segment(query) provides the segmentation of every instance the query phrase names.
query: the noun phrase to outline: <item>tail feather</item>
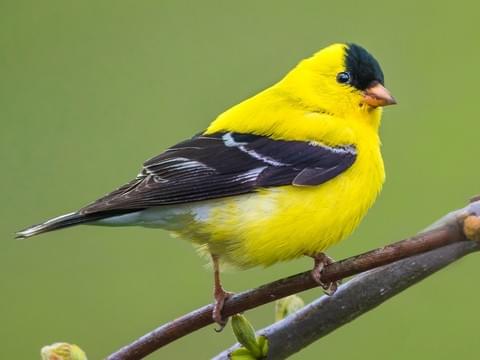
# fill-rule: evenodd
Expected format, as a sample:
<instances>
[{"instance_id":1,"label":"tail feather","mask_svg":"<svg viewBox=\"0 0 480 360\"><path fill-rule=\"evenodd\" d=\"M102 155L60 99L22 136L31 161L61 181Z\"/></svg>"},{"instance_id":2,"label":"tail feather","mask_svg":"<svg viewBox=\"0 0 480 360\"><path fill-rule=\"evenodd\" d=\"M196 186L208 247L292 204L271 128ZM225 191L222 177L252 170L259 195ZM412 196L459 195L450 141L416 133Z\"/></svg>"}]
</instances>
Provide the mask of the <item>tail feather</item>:
<instances>
[{"instance_id":1,"label":"tail feather","mask_svg":"<svg viewBox=\"0 0 480 360\"><path fill-rule=\"evenodd\" d=\"M32 236L51 231L80 224L88 223L94 221L107 217L109 215L99 213L95 214L81 214L77 212L70 213L53 218L43 223L31 226L21 231L17 232L15 238L20 239L28 238Z\"/></svg>"}]
</instances>

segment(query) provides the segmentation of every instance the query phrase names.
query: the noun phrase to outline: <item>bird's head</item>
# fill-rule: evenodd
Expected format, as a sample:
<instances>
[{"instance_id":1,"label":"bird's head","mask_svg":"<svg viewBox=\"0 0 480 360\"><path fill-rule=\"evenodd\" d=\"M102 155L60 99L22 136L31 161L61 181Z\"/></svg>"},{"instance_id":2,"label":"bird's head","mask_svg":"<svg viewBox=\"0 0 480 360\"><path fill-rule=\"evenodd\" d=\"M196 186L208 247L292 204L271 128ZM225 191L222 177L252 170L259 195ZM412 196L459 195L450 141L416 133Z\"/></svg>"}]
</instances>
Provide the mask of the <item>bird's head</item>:
<instances>
[{"instance_id":1,"label":"bird's head","mask_svg":"<svg viewBox=\"0 0 480 360\"><path fill-rule=\"evenodd\" d=\"M282 88L292 94L306 106L339 116L348 116L363 114L369 117L380 117L381 107L397 103L384 85L384 77L381 67L375 58L363 48L354 44L333 44L316 53L311 57L300 62L279 84Z\"/></svg>"}]
</instances>

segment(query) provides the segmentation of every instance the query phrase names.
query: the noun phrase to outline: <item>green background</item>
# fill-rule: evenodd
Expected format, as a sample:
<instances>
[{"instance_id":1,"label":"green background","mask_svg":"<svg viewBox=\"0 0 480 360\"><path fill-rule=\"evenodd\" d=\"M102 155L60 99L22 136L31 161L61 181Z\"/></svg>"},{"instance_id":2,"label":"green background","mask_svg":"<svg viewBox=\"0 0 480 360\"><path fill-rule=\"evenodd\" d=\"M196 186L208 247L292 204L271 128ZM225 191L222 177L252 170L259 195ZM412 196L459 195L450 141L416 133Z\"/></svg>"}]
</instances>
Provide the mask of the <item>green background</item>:
<instances>
[{"instance_id":1,"label":"green background","mask_svg":"<svg viewBox=\"0 0 480 360\"><path fill-rule=\"evenodd\" d=\"M381 134L388 178L383 193L357 232L347 241L329 251L334 258L346 257L411 235L451 209L463 206L469 197L480 192L478 180L478 90L480 54L477 4L459 1L430 5L419 1L384 2L258 1L45 1L0 0L0 151L2 174L0 181L0 359L37 359L42 346L57 341L77 342L92 359L99 359L164 322L211 301L211 275L188 242L172 238L160 229L79 227L23 241L13 241L13 232L23 227L78 208L135 176L144 160L205 127L219 112L275 82L301 59L332 42L349 41L364 45L381 61L388 85L400 105L386 109ZM476 281L480 266L475 255L459 262L297 354L296 359L334 358L339 359L470 359L478 356L478 306L480 291ZM230 329L217 335L210 326L157 352L150 359L207 359L235 341ZM228 290L240 291L311 267L306 259L267 268L225 274L224 281ZM257 329L273 321L273 304L246 314ZM322 294L317 288L302 295L307 301Z\"/></svg>"}]
</instances>

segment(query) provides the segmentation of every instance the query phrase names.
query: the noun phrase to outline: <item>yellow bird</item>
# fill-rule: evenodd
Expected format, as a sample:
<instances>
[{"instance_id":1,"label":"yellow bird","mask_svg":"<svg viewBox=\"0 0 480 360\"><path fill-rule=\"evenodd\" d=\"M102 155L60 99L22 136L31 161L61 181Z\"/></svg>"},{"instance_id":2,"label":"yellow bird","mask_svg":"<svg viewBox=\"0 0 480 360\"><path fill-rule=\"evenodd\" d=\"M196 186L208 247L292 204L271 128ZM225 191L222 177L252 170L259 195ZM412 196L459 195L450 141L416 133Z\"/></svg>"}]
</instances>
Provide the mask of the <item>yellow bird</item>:
<instances>
[{"instance_id":1,"label":"yellow bird","mask_svg":"<svg viewBox=\"0 0 480 360\"><path fill-rule=\"evenodd\" d=\"M134 180L80 210L50 220L17 233L17 237L24 238L45 232L79 224L118 226L133 225L161 228L192 241L201 251L211 256L214 272L216 304L213 317L218 324L225 324L220 312L229 295L220 284L220 262L244 268L260 265L267 266L306 255L314 258L315 264L312 275L325 289L334 290L336 284L322 284L321 277L323 266L331 260L322 251L348 236L357 226L378 195L385 177L378 132L383 106L396 103L384 86L384 77L378 62L363 48L354 44L333 44L302 61L279 82L219 115L205 131L168 149L159 155L145 162L141 171Z\"/></svg>"}]
</instances>

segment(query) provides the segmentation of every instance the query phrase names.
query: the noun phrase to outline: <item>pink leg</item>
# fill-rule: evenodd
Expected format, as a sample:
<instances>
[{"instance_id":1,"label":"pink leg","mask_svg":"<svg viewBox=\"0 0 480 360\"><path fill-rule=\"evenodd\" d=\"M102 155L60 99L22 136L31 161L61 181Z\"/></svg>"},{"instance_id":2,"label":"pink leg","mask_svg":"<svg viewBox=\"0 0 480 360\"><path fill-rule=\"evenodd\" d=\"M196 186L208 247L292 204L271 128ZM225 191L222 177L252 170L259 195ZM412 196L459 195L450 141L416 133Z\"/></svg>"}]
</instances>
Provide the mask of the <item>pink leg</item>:
<instances>
[{"instance_id":1,"label":"pink leg","mask_svg":"<svg viewBox=\"0 0 480 360\"><path fill-rule=\"evenodd\" d=\"M314 267L311 273L313 278L323 289L326 294L330 296L334 294L339 286L340 282L336 281L335 282L325 283L322 279L322 273L326 265L333 264L334 260L324 253L319 253L314 255L307 255L314 259Z\"/></svg>"},{"instance_id":2,"label":"pink leg","mask_svg":"<svg viewBox=\"0 0 480 360\"><path fill-rule=\"evenodd\" d=\"M233 293L228 292L224 290L221 284L220 276L219 261L217 255L211 255L213 264L214 274L214 295L215 303L212 315L213 319L220 327L217 331L218 332L222 331L229 319L224 319L222 315L222 310L225 302Z\"/></svg>"}]
</instances>

